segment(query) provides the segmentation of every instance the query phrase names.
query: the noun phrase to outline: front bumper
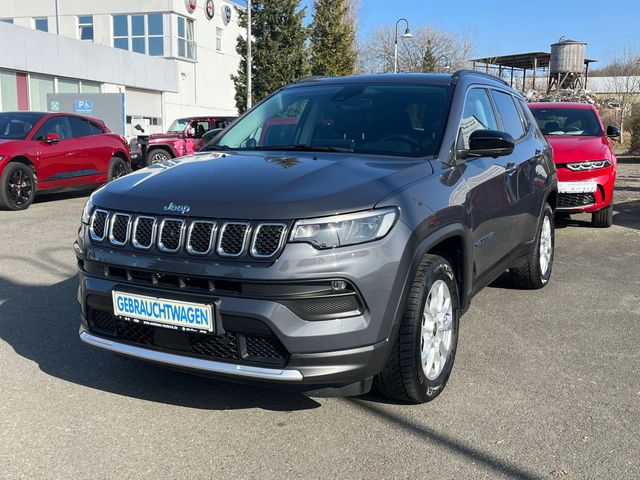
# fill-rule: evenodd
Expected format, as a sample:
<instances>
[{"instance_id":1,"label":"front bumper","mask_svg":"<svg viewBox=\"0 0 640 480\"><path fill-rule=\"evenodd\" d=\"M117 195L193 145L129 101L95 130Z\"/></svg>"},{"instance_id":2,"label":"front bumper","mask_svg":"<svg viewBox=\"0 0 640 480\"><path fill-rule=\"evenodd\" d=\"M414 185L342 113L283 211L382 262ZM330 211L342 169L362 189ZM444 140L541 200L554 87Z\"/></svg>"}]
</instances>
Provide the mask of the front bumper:
<instances>
[{"instance_id":1,"label":"front bumper","mask_svg":"<svg viewBox=\"0 0 640 480\"><path fill-rule=\"evenodd\" d=\"M384 367L392 346L391 338L401 310L413 248L413 234L399 221L386 238L371 243L321 252L306 244L288 244L275 262L268 265L148 254L86 243L82 229L76 247L80 281L78 296L82 311L80 337L88 345L123 355L171 367L238 381L297 386L306 391L322 388L337 388L368 380ZM119 328L99 329L91 318L95 309L107 315L113 315L111 292L115 289L201 302L215 299L219 301L220 313L230 346L219 345L209 336L213 345L191 349L199 339L157 339L158 333L150 330L132 335L119 335ZM138 283L139 271L165 272L190 278L215 279L231 283L272 285L273 291L282 292L287 286L341 279L354 286L362 305L360 311L343 315L330 315L317 318L291 304L291 293L285 298L257 296L240 287L236 293L221 291L206 292L189 290L189 282L180 282L174 287ZM104 271L119 272L119 276L96 274L95 264L110 266ZM249 349L254 338L260 338L269 343ZM237 348L237 354L227 354L230 348Z\"/></svg>"},{"instance_id":2,"label":"front bumper","mask_svg":"<svg viewBox=\"0 0 640 480\"><path fill-rule=\"evenodd\" d=\"M612 201L615 181L615 167L609 167L588 171L574 172L563 166L558 166L558 186L559 190L557 210L568 213L588 213L600 210L610 205Z\"/></svg>"}]
</instances>

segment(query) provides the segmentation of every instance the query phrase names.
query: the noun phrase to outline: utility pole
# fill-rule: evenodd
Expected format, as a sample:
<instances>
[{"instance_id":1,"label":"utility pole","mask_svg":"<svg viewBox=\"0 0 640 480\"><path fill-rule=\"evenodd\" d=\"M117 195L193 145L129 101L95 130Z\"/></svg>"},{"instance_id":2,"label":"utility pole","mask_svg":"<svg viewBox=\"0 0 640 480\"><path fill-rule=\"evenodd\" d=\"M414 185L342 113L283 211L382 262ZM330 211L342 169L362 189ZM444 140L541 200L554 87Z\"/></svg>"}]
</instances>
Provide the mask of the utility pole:
<instances>
[{"instance_id":1,"label":"utility pole","mask_svg":"<svg viewBox=\"0 0 640 480\"><path fill-rule=\"evenodd\" d=\"M59 35L59 17L58 0L55 0L55 8L56 26L56 34Z\"/></svg>"},{"instance_id":2,"label":"utility pole","mask_svg":"<svg viewBox=\"0 0 640 480\"><path fill-rule=\"evenodd\" d=\"M251 22L252 24L251 15L251 0L247 0L247 58L246 60L247 64L246 68L247 72L247 80L246 84L247 90L247 97L246 101L247 109L250 109L252 106L252 43Z\"/></svg>"}]
</instances>

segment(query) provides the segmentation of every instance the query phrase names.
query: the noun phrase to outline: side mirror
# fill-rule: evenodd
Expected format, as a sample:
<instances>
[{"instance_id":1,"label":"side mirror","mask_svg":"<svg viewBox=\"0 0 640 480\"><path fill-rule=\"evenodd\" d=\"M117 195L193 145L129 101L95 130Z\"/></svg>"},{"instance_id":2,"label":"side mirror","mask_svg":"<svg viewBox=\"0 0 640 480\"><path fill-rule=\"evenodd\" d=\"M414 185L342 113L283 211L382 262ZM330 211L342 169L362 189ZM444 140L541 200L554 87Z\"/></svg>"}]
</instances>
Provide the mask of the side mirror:
<instances>
[{"instance_id":1,"label":"side mirror","mask_svg":"<svg viewBox=\"0 0 640 480\"><path fill-rule=\"evenodd\" d=\"M607 137L612 138L620 138L621 134L621 132L620 128L614 125L608 125L606 133Z\"/></svg>"},{"instance_id":2,"label":"side mirror","mask_svg":"<svg viewBox=\"0 0 640 480\"><path fill-rule=\"evenodd\" d=\"M49 144L53 144L59 142L60 140L60 138L58 134L52 133L47 133L44 139L44 142Z\"/></svg>"},{"instance_id":3,"label":"side mirror","mask_svg":"<svg viewBox=\"0 0 640 480\"><path fill-rule=\"evenodd\" d=\"M217 136L223 129L221 128L217 128L206 132L203 136L203 137L206 143L207 143Z\"/></svg>"},{"instance_id":4,"label":"side mirror","mask_svg":"<svg viewBox=\"0 0 640 480\"><path fill-rule=\"evenodd\" d=\"M190 127L187 131L186 133L188 137L194 137L196 132L196 131L194 127Z\"/></svg>"},{"instance_id":5,"label":"side mirror","mask_svg":"<svg viewBox=\"0 0 640 480\"><path fill-rule=\"evenodd\" d=\"M472 132L469 138L469 150L465 152L467 157L491 157L496 158L502 156L510 155L513 151L515 147L515 143L512 137L509 133L495 130L477 130Z\"/></svg>"}]
</instances>

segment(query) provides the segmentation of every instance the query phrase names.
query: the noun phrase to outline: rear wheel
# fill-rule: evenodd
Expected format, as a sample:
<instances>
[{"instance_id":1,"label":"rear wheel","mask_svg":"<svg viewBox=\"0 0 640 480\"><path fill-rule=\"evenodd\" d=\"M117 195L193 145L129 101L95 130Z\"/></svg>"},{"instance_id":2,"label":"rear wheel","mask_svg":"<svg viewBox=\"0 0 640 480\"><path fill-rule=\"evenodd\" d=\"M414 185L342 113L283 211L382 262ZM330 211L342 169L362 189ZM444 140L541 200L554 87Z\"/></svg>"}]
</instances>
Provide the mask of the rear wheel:
<instances>
[{"instance_id":1,"label":"rear wheel","mask_svg":"<svg viewBox=\"0 0 640 480\"><path fill-rule=\"evenodd\" d=\"M607 207L598 211L592 213L592 226L598 228L608 228L612 226L613 222L613 203Z\"/></svg>"},{"instance_id":2,"label":"rear wheel","mask_svg":"<svg viewBox=\"0 0 640 480\"><path fill-rule=\"evenodd\" d=\"M555 241L553 211L546 202L543 208L543 217L537 235L535 247L531 251L523 265L510 268L510 275L512 283L518 288L529 289L538 289L543 287L548 283L552 270L554 255L554 247Z\"/></svg>"},{"instance_id":3,"label":"rear wheel","mask_svg":"<svg viewBox=\"0 0 640 480\"><path fill-rule=\"evenodd\" d=\"M13 162L6 165L0 179L0 209L11 210L22 210L26 209L30 206L34 199L36 191L36 183L35 174L32 167L18 162Z\"/></svg>"},{"instance_id":4,"label":"rear wheel","mask_svg":"<svg viewBox=\"0 0 640 480\"><path fill-rule=\"evenodd\" d=\"M459 308L457 286L452 268L445 259L439 256L427 254L423 258L414 279L401 323L397 342L385 367L375 378L376 387L383 395L399 400L414 403L423 403L433 400L444 388L449 378L454 361L457 346L459 317Z\"/></svg>"},{"instance_id":5,"label":"rear wheel","mask_svg":"<svg viewBox=\"0 0 640 480\"><path fill-rule=\"evenodd\" d=\"M128 174L131 171L130 166L126 161L119 157L113 157L110 162L107 177L107 181L110 182Z\"/></svg>"},{"instance_id":6,"label":"rear wheel","mask_svg":"<svg viewBox=\"0 0 640 480\"><path fill-rule=\"evenodd\" d=\"M172 158L172 156L165 150L160 148L156 148L149 151L147 155L147 166L157 163L163 162Z\"/></svg>"}]
</instances>

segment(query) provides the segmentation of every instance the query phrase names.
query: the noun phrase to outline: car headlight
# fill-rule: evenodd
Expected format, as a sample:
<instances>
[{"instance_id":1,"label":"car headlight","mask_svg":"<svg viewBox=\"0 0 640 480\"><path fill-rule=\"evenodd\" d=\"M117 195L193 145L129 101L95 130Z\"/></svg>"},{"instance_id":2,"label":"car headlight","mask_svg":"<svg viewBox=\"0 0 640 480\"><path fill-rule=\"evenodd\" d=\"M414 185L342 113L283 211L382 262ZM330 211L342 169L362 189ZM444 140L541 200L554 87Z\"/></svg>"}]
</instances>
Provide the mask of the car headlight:
<instances>
[{"instance_id":1,"label":"car headlight","mask_svg":"<svg viewBox=\"0 0 640 480\"><path fill-rule=\"evenodd\" d=\"M611 166L610 160L595 160L593 161L587 161L568 163L567 168L573 171L580 171L597 169L606 167Z\"/></svg>"},{"instance_id":2,"label":"car headlight","mask_svg":"<svg viewBox=\"0 0 640 480\"><path fill-rule=\"evenodd\" d=\"M83 210L81 219L82 223L87 224L88 226L90 219L91 215L94 207L94 205L91 200L91 198L89 198L89 199L86 203Z\"/></svg>"},{"instance_id":3,"label":"car headlight","mask_svg":"<svg viewBox=\"0 0 640 480\"><path fill-rule=\"evenodd\" d=\"M398 215L397 208L386 208L348 214L297 221L294 225L290 238L290 242L306 242L319 249L326 249L372 241L384 237L391 229L395 222Z\"/></svg>"}]
</instances>

